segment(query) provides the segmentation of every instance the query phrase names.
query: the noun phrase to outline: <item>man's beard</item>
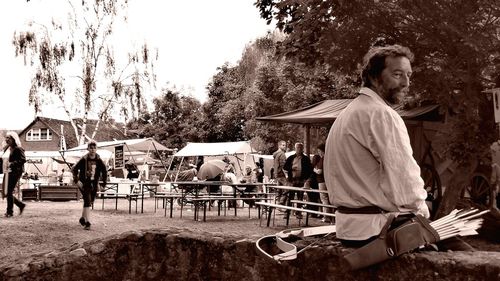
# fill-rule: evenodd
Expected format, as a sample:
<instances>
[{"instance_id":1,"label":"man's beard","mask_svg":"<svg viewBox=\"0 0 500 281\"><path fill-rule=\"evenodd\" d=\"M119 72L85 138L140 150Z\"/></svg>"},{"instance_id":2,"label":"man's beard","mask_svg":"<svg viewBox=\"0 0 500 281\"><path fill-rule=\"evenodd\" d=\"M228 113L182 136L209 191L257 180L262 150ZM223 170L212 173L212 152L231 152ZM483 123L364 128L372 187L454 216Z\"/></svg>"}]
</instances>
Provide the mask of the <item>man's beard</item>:
<instances>
[{"instance_id":1,"label":"man's beard","mask_svg":"<svg viewBox=\"0 0 500 281\"><path fill-rule=\"evenodd\" d=\"M406 87L395 87L397 88L384 89L384 95L383 95L386 101L392 105L396 105L401 103L408 92L408 88Z\"/></svg>"}]
</instances>

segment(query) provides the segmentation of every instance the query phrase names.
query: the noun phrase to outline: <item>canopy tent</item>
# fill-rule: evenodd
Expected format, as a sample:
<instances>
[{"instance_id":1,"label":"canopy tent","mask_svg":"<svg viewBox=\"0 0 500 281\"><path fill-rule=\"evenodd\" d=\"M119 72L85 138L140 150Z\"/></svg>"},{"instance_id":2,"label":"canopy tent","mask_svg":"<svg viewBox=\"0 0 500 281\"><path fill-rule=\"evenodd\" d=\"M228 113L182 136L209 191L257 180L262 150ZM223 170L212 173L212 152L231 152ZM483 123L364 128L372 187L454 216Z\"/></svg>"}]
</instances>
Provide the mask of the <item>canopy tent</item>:
<instances>
[{"instance_id":1,"label":"canopy tent","mask_svg":"<svg viewBox=\"0 0 500 281\"><path fill-rule=\"evenodd\" d=\"M256 159L262 158L263 160L263 164L264 164L262 168L263 168L264 175L269 176L267 177L271 178L271 169L273 168L274 164L274 159L273 155L269 154L264 154L252 153L251 155ZM285 153L286 158L296 153L294 150L293 150Z\"/></svg>"},{"instance_id":2,"label":"canopy tent","mask_svg":"<svg viewBox=\"0 0 500 281\"><path fill-rule=\"evenodd\" d=\"M117 146L123 145L128 147L132 151L148 151L153 148L159 151L173 151L173 149L170 149L163 145L158 142L152 138L144 138L142 139L137 139L119 140L99 142L97 144L97 148L101 148L112 149ZM67 150L68 151L86 150L88 145L84 144Z\"/></svg>"},{"instance_id":3,"label":"canopy tent","mask_svg":"<svg viewBox=\"0 0 500 281\"><path fill-rule=\"evenodd\" d=\"M283 113L261 117L257 117L256 120L283 123L310 124L330 124L334 122L343 109L347 107L353 99L340 99L336 100L325 100L309 106ZM410 109L406 109L399 105L398 105L393 107L403 119L409 120L430 121L436 121L441 120L442 116L440 116L438 111L439 105L429 105Z\"/></svg>"},{"instance_id":4,"label":"canopy tent","mask_svg":"<svg viewBox=\"0 0 500 281\"><path fill-rule=\"evenodd\" d=\"M186 146L173 155L176 157L181 157L181 165L185 157L192 157L196 156L211 157L215 158L226 155L235 157L238 165L235 169L239 167L239 173L242 173L242 169L240 161L243 160L245 164L250 162L253 167L255 163L251 155L254 151L251 146L249 141L238 141L236 142L226 142L204 143L200 143L188 142ZM180 171L177 171L176 179L177 178ZM252 159L247 159L248 156ZM170 166L168 170L170 170Z\"/></svg>"},{"instance_id":5,"label":"canopy tent","mask_svg":"<svg viewBox=\"0 0 500 281\"><path fill-rule=\"evenodd\" d=\"M141 139L137 139L117 140L111 141L97 142L97 148L108 150L114 153L115 147L123 146L125 150L123 152L124 156L129 156L128 160L137 165L136 160L137 151L146 151L145 155L148 156L150 151L153 150L157 152L160 156L160 160L166 171L167 168L158 152L161 151L173 151L175 150L166 147L152 138L145 138ZM69 152L87 150L87 143L61 152L61 154L65 154ZM154 161L145 161L142 159L143 165L139 165L141 172L144 172L146 177L148 177L148 167L149 163Z\"/></svg>"},{"instance_id":6,"label":"canopy tent","mask_svg":"<svg viewBox=\"0 0 500 281\"><path fill-rule=\"evenodd\" d=\"M302 124L305 129L304 135L305 141L305 151L307 154L311 154L310 143L310 126L320 126L331 125L336 119L342 111L342 110L348 106L353 99L338 99L336 100L326 100L298 109L278 114L261 117L257 117L256 120L266 122L287 123ZM439 105L428 105L409 109L398 105L393 107L405 121L442 121L445 117L439 113Z\"/></svg>"},{"instance_id":7,"label":"canopy tent","mask_svg":"<svg viewBox=\"0 0 500 281\"><path fill-rule=\"evenodd\" d=\"M253 151L249 141L240 141L238 142L228 142L206 143L198 143L188 142L186 146L173 155L177 157L196 156L219 156L229 154L242 154L254 152Z\"/></svg>"},{"instance_id":8,"label":"canopy tent","mask_svg":"<svg viewBox=\"0 0 500 281\"><path fill-rule=\"evenodd\" d=\"M30 178L36 178L43 183L57 183L57 176L70 171L70 166L72 165L86 153L86 151L74 151L67 153L64 157L57 151L25 151L26 162L24 166L25 174ZM96 151L107 164L112 155L111 151L103 150ZM22 185L27 182L24 180L21 183Z\"/></svg>"}]
</instances>

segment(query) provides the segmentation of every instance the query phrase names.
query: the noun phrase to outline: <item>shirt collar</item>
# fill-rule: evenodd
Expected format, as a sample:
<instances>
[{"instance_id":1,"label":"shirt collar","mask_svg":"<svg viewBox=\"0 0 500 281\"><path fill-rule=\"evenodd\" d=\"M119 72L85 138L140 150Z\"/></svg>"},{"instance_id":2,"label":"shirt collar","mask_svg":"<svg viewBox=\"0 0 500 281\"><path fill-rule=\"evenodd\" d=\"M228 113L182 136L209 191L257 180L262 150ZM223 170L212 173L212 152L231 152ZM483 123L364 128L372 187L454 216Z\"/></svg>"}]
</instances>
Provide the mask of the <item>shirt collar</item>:
<instances>
[{"instance_id":1,"label":"shirt collar","mask_svg":"<svg viewBox=\"0 0 500 281\"><path fill-rule=\"evenodd\" d=\"M361 94L367 95L368 96L386 105L390 106L383 98L371 89L367 87L362 87L359 92Z\"/></svg>"}]
</instances>

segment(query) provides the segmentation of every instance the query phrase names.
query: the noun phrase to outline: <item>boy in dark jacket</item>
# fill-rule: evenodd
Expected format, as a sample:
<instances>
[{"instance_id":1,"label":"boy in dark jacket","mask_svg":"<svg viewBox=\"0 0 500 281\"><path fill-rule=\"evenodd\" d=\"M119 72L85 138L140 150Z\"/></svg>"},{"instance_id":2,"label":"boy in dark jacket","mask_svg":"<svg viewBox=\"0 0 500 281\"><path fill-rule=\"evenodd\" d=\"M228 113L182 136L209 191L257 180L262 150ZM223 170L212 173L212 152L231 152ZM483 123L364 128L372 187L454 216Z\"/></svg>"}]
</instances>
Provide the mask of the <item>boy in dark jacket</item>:
<instances>
[{"instance_id":1,"label":"boy in dark jacket","mask_svg":"<svg viewBox=\"0 0 500 281\"><path fill-rule=\"evenodd\" d=\"M98 188L99 180L100 178L102 181L102 186L106 185L107 179L107 169L104 163L98 154L96 153L97 149L97 145L95 141L90 141L88 144L88 153L81 158L72 168L73 177L73 181L79 188L82 194L84 203L83 207L82 216L79 221L82 226L87 230L90 230L91 224L89 220L90 216L90 208L95 199Z\"/></svg>"}]
</instances>

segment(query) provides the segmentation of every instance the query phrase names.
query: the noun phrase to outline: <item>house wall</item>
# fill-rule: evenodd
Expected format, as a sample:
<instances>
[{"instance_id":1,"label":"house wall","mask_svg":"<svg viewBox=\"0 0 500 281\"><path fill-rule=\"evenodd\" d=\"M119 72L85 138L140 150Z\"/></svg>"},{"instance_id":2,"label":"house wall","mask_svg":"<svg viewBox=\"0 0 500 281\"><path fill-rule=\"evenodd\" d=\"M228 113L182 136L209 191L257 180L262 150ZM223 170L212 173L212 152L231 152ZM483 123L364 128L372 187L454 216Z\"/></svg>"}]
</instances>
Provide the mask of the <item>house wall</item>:
<instances>
[{"instance_id":1,"label":"house wall","mask_svg":"<svg viewBox=\"0 0 500 281\"><path fill-rule=\"evenodd\" d=\"M59 151L59 144L60 140L56 132L52 131L52 140L48 140L28 141L26 139L26 134L32 129L40 129L47 128L47 125L41 122L35 122L35 123L26 129L25 129L23 133L19 136L22 144L23 148L28 151Z\"/></svg>"}]
</instances>

